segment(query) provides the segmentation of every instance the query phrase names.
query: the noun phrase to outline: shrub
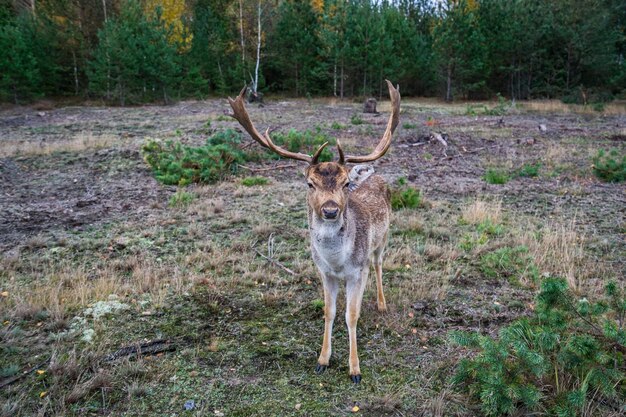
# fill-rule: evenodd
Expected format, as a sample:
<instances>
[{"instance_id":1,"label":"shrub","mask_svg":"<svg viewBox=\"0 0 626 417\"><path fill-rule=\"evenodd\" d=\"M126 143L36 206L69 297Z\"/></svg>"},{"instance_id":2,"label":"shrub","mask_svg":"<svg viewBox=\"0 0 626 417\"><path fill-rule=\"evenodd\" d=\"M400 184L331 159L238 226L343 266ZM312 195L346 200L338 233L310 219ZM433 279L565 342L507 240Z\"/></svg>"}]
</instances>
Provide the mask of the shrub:
<instances>
[{"instance_id":1,"label":"shrub","mask_svg":"<svg viewBox=\"0 0 626 417\"><path fill-rule=\"evenodd\" d=\"M537 177L539 173L539 169L541 168L541 163L538 162L534 164L525 164L516 172L517 176L522 177Z\"/></svg>"},{"instance_id":2,"label":"shrub","mask_svg":"<svg viewBox=\"0 0 626 417\"><path fill-rule=\"evenodd\" d=\"M265 177L259 176L252 176L254 177L249 177L243 178L241 182L243 184L242 185L250 187L251 186L263 185L267 185L269 183L269 179Z\"/></svg>"},{"instance_id":3,"label":"shrub","mask_svg":"<svg viewBox=\"0 0 626 417\"><path fill-rule=\"evenodd\" d=\"M593 172L597 177L606 182L620 182L626 180L626 153L620 156L617 149L612 149L607 153L601 148L593 159Z\"/></svg>"},{"instance_id":4,"label":"shrub","mask_svg":"<svg viewBox=\"0 0 626 417\"><path fill-rule=\"evenodd\" d=\"M493 168L488 168L483 177L483 178L487 183L492 184L506 184L510 179L509 174L505 171Z\"/></svg>"},{"instance_id":5,"label":"shrub","mask_svg":"<svg viewBox=\"0 0 626 417\"><path fill-rule=\"evenodd\" d=\"M401 209L413 209L419 207L421 204L421 195L420 191L410 186L406 186L402 188L391 189L391 204L392 208L396 210Z\"/></svg>"},{"instance_id":6,"label":"shrub","mask_svg":"<svg viewBox=\"0 0 626 417\"><path fill-rule=\"evenodd\" d=\"M364 123L364 121L361 116L357 114L353 114L351 118L351 124L356 125L360 125Z\"/></svg>"},{"instance_id":7,"label":"shrub","mask_svg":"<svg viewBox=\"0 0 626 417\"><path fill-rule=\"evenodd\" d=\"M213 183L237 171L237 164L246 161L246 155L236 146L240 141L240 135L235 131L231 130L220 132L208 139L206 145L199 147L186 146L179 142L168 141L163 143L152 139L142 146L142 152L145 160L152 169L157 180L165 184L183 186L192 183Z\"/></svg>"},{"instance_id":8,"label":"shrub","mask_svg":"<svg viewBox=\"0 0 626 417\"><path fill-rule=\"evenodd\" d=\"M171 196L168 203L169 207L176 208L185 208L189 206L189 205L197 196L193 193L187 192L179 188L176 193Z\"/></svg>"},{"instance_id":9,"label":"shrub","mask_svg":"<svg viewBox=\"0 0 626 417\"><path fill-rule=\"evenodd\" d=\"M542 283L533 315L519 319L500 330L498 339L470 332L453 332L450 337L452 342L476 351L476 355L459 363L453 381L481 403L482 410L488 417L523 411L528 414L532 411L540 411L544 414L560 416L585 415L583 411L591 409L589 404L598 405L608 399L620 400L625 394L624 353L626 349L626 331L623 327L626 310L626 297L614 282L607 284L604 299L593 303L584 298L577 301L563 278L547 278Z\"/></svg>"},{"instance_id":10,"label":"shrub","mask_svg":"<svg viewBox=\"0 0 626 417\"><path fill-rule=\"evenodd\" d=\"M342 124L335 121L331 124L331 128L335 130L339 130L347 128L346 127L346 126Z\"/></svg>"},{"instance_id":11,"label":"shrub","mask_svg":"<svg viewBox=\"0 0 626 417\"><path fill-rule=\"evenodd\" d=\"M480 266L481 270L487 277L500 279L503 278L508 279L513 282L518 282L522 278L529 278L536 281L539 277L539 272L528 253L528 248L524 246L518 246L516 247L504 247L488 253L482 256L480 260Z\"/></svg>"}]
</instances>

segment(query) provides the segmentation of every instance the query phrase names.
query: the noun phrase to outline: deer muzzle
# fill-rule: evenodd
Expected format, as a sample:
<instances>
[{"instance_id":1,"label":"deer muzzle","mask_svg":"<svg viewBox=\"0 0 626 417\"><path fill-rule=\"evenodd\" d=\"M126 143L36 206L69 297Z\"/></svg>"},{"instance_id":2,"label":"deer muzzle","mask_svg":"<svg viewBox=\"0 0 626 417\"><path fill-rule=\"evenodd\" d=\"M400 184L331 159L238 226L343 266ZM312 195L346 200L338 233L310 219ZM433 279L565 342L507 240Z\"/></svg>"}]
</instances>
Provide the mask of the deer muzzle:
<instances>
[{"instance_id":1,"label":"deer muzzle","mask_svg":"<svg viewBox=\"0 0 626 417\"><path fill-rule=\"evenodd\" d=\"M339 207L337 203L333 201L329 201L329 202L324 203L321 208L322 217L327 220L333 220L337 218L339 214Z\"/></svg>"}]
</instances>

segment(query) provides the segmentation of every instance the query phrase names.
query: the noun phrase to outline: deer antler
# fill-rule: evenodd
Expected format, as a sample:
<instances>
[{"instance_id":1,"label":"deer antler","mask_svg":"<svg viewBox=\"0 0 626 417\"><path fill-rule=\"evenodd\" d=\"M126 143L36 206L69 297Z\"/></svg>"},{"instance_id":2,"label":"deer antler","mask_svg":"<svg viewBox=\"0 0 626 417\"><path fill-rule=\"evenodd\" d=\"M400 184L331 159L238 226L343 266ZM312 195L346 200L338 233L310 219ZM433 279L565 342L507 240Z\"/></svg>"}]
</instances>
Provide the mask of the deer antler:
<instances>
[{"instance_id":1,"label":"deer antler","mask_svg":"<svg viewBox=\"0 0 626 417\"><path fill-rule=\"evenodd\" d=\"M269 127L266 131L264 135L261 135L254 126L248 114L244 104L244 97L246 90L245 86L235 100L229 97L228 100L230 105L233 110L234 114L232 115L249 134L256 141L261 145L286 158L308 162L310 164L315 164L321 152L327 143L323 144L318 150L313 157L306 154L291 152L274 144L269 135Z\"/></svg>"},{"instance_id":2,"label":"deer antler","mask_svg":"<svg viewBox=\"0 0 626 417\"><path fill-rule=\"evenodd\" d=\"M394 132L399 122L400 104L400 96L399 91L395 88L389 80L386 80L388 86L391 102L392 111L384 134L376 148L368 155L364 156L356 156L344 155L343 151L339 143L337 144L339 153L340 154L339 163L360 163L373 161L383 156L388 150L390 146L393 132Z\"/></svg>"}]
</instances>

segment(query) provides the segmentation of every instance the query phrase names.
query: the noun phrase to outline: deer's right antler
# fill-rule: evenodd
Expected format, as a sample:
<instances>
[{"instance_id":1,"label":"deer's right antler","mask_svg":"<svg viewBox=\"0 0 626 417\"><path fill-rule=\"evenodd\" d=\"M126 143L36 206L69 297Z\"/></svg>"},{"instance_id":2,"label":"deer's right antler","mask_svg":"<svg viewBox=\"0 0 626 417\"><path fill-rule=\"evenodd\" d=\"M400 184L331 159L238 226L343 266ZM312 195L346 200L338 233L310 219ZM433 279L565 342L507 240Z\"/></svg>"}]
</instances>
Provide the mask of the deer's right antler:
<instances>
[{"instance_id":1,"label":"deer's right antler","mask_svg":"<svg viewBox=\"0 0 626 417\"><path fill-rule=\"evenodd\" d=\"M337 144L340 156L339 161L340 164L347 163L359 163L370 162L380 158L388 151L391 143L392 136L399 122L400 106L400 93L389 80L386 80L391 100L391 114L388 121L386 129L380 141L374 150L369 155L361 156L356 156L344 155L343 151L339 143Z\"/></svg>"},{"instance_id":2,"label":"deer's right antler","mask_svg":"<svg viewBox=\"0 0 626 417\"><path fill-rule=\"evenodd\" d=\"M233 116L250 135L257 142L264 147L269 149L283 157L307 162L310 164L316 164L319 156L327 144L325 143L319 147L315 154L312 156L306 154L289 151L279 146L275 145L269 135L269 127L266 131L264 135L261 135L254 126L246 110L244 102L244 96L246 91L246 87L244 87L236 99L228 98L229 103L234 112Z\"/></svg>"}]
</instances>

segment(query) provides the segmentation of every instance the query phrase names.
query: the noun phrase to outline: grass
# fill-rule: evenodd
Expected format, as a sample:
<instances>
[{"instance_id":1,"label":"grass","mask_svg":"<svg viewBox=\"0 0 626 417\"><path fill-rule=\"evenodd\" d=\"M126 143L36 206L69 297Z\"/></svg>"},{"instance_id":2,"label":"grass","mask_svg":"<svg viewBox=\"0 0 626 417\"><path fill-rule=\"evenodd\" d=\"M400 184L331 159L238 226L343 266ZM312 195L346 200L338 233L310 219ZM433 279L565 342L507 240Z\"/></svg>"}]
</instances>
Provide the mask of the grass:
<instances>
[{"instance_id":1,"label":"grass","mask_svg":"<svg viewBox=\"0 0 626 417\"><path fill-rule=\"evenodd\" d=\"M581 297L594 293L608 279L619 277L622 226L617 209L599 201L614 184L594 189L589 162L600 145L586 146L556 137L525 149L524 160L541 163L534 185L542 186L539 194L531 187L518 194L519 180L503 187L480 187L480 166L516 166L500 154L486 161L471 153L449 165L432 149L442 167L454 173L457 161L467 172L470 188L456 188L450 178L421 174L425 157L398 164L393 151L376 168L384 177L417 174L392 185L407 202L418 196L417 209L393 211L383 270L389 312L378 314L373 269L366 289L358 331L363 384L353 388L347 375L348 338L343 317L345 297L340 293L330 369L320 377L313 372L321 343L323 324L323 292L309 250L305 185L299 167L280 171L283 176L264 187L244 186L242 177L229 177L210 185L192 185L173 194L170 187L155 186L156 203L76 227L53 224L27 235L0 256L0 298L0 362L3 375L17 375L43 362L41 369L0 390L0 413L13 416L152 415L422 415L471 416L481 414L477 403L449 383L457 364L468 352L447 343L449 329L479 329L485 334L496 335L505 323L532 314L537 275L565 276L570 287ZM92 165L34 153L30 159L15 159L25 177L46 178L46 184L90 175L95 190L102 175L117 178L107 192L124 191L111 207L122 207L138 182L155 182L140 159L125 171L108 171L109 158L97 165L106 175L81 174L78 168ZM138 139L179 129L186 144L194 147L206 141L206 115L145 119L146 109L131 108L115 115L130 114L150 126ZM464 146L463 106L449 107L407 101L406 111L426 118L433 113L458 144ZM271 111L250 108L260 130L270 126L293 126L300 133L315 125L328 126L329 121L299 123L312 115L309 107L296 114L296 103L278 119ZM101 359L118 349L157 339L172 340L175 351L107 362ZM581 162L588 177L572 177L564 184L579 195L560 194L546 174L559 165ZM385 126L371 123L356 140L346 131L348 147L369 152ZM514 126L501 141L512 139L534 121L512 113L505 122ZM128 307L95 318L93 310L116 301ZM291 275L256 254L255 249L296 272ZM285 163L260 158L250 163L267 167ZM450 114L463 118L463 126L456 130ZM87 159L93 148L77 149L76 155ZM597 415L609 415L611 405L606 403ZM123 132L137 121L114 125ZM183 411L184 403L194 400L194 410ZM479 127L471 137L496 129ZM139 140L124 144L136 152ZM544 159L549 153L562 158L555 162ZM354 107L342 113L347 121Z\"/></svg>"},{"instance_id":2,"label":"grass","mask_svg":"<svg viewBox=\"0 0 626 417\"><path fill-rule=\"evenodd\" d=\"M82 133L73 136L70 140L59 140L50 142L44 141L45 142L25 141L3 140L0 149L0 157L27 156L49 155L62 152L80 153L89 150L95 150L109 148L121 141L110 135L101 135L95 136L91 133L80 132Z\"/></svg>"},{"instance_id":3,"label":"grass","mask_svg":"<svg viewBox=\"0 0 626 417\"><path fill-rule=\"evenodd\" d=\"M484 172L483 178L488 184L492 184L501 185L506 184L510 179L510 175L506 171L502 169L493 168L489 168Z\"/></svg>"},{"instance_id":4,"label":"grass","mask_svg":"<svg viewBox=\"0 0 626 417\"><path fill-rule=\"evenodd\" d=\"M241 184L246 187L259 186L266 185L270 183L270 181L268 178L260 176L253 176L251 177L246 177L241 180Z\"/></svg>"}]
</instances>

